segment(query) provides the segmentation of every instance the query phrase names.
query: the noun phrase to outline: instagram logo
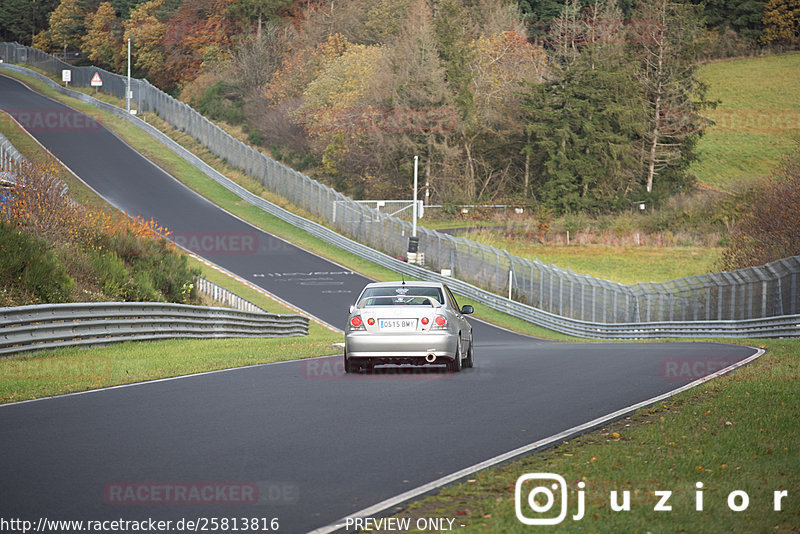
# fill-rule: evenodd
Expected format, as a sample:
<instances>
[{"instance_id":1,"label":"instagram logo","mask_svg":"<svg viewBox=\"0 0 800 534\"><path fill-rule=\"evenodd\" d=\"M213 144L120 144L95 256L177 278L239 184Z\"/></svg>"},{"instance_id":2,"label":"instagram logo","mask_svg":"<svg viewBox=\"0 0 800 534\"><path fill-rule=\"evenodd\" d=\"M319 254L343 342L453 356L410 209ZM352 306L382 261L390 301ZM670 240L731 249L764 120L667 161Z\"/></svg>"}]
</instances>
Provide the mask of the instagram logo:
<instances>
[{"instance_id":1,"label":"instagram logo","mask_svg":"<svg viewBox=\"0 0 800 534\"><path fill-rule=\"evenodd\" d=\"M517 479L515 487L515 510L517 519L522 523L528 525L552 525L559 524L566 518L568 503L566 482L561 475L550 473L529 473L521 476ZM573 519L577 520L583 517L584 503L584 496L581 490L578 501L578 513ZM584 482L577 484L581 489L586 486ZM557 506L558 516L552 513Z\"/></svg>"}]
</instances>

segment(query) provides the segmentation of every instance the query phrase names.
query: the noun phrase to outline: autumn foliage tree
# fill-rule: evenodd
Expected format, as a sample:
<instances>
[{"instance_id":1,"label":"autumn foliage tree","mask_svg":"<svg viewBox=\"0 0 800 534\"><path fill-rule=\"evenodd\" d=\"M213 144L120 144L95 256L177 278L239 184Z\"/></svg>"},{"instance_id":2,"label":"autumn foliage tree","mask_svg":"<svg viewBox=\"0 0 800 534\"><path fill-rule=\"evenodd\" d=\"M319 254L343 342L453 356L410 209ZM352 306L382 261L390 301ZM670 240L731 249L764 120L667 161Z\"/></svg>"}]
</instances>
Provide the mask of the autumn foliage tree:
<instances>
[{"instance_id":1,"label":"autumn foliage tree","mask_svg":"<svg viewBox=\"0 0 800 534\"><path fill-rule=\"evenodd\" d=\"M765 43L772 43L791 46L795 46L800 45L800 0L770 0L764 8L764 14L763 21L765 28L760 40Z\"/></svg>"},{"instance_id":2,"label":"autumn foliage tree","mask_svg":"<svg viewBox=\"0 0 800 534\"><path fill-rule=\"evenodd\" d=\"M85 23L87 31L83 38L81 47L87 58L95 65L112 70L120 70L125 60L123 37L124 29L122 23L118 18L111 2L103 2L98 7L96 11L87 15Z\"/></svg>"},{"instance_id":3,"label":"autumn foliage tree","mask_svg":"<svg viewBox=\"0 0 800 534\"><path fill-rule=\"evenodd\" d=\"M146 77L153 83L162 87L169 81L165 71L165 53L162 43L166 35L167 27L164 21L168 6L166 0L151 0L141 4L131 11L130 17L125 24L125 37L133 40L135 44L132 51L135 66L138 72Z\"/></svg>"},{"instance_id":4,"label":"autumn foliage tree","mask_svg":"<svg viewBox=\"0 0 800 534\"><path fill-rule=\"evenodd\" d=\"M723 253L721 267L729 271L745 267L762 265L775 260L800 254L800 148L795 154L784 161L775 169L769 178L761 181L754 188L751 196L750 209L735 226L730 236L731 244Z\"/></svg>"},{"instance_id":5,"label":"autumn foliage tree","mask_svg":"<svg viewBox=\"0 0 800 534\"><path fill-rule=\"evenodd\" d=\"M61 0L61 2L50 15L48 28L38 33L33 39L35 47L49 52L70 51L76 51L81 49L81 40L86 30L85 20L87 13L86 5L79 0Z\"/></svg>"}]
</instances>

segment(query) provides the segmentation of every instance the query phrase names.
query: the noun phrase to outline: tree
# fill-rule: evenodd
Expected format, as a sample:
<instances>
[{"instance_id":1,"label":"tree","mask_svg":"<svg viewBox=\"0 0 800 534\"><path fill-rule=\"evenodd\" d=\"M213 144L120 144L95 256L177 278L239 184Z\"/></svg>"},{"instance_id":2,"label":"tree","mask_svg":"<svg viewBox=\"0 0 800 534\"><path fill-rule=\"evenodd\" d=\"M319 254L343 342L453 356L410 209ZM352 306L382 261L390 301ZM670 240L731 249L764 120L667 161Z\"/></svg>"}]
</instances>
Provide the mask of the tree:
<instances>
[{"instance_id":1,"label":"tree","mask_svg":"<svg viewBox=\"0 0 800 534\"><path fill-rule=\"evenodd\" d=\"M232 45L231 36L234 35L232 22L227 18L229 8L234 0L185 0L178 9L166 22L166 33L163 40L165 56L164 66L169 88L194 80L200 72L203 62L220 62L227 58Z\"/></svg>"},{"instance_id":2,"label":"tree","mask_svg":"<svg viewBox=\"0 0 800 534\"><path fill-rule=\"evenodd\" d=\"M77 51L81 49L81 40L86 31L85 21L87 13L81 0L61 0L60 4L53 12L50 17L49 31L49 40L55 50L73 51Z\"/></svg>"},{"instance_id":3,"label":"tree","mask_svg":"<svg viewBox=\"0 0 800 534\"><path fill-rule=\"evenodd\" d=\"M117 17L113 7L109 2L102 2L96 12L87 16L86 20L87 32L82 41L82 50L88 59L99 66L118 71L120 70L125 61L124 46L122 38L124 29L121 22Z\"/></svg>"},{"instance_id":4,"label":"tree","mask_svg":"<svg viewBox=\"0 0 800 534\"><path fill-rule=\"evenodd\" d=\"M47 26L51 14L58 4L59 0L39 0L35 1L25 0L3 0L0 4L0 41L16 41L26 45L32 43L33 36Z\"/></svg>"},{"instance_id":5,"label":"tree","mask_svg":"<svg viewBox=\"0 0 800 534\"><path fill-rule=\"evenodd\" d=\"M645 131L643 119L635 103L641 98L634 73L628 65L620 64L613 69L592 67L590 58L584 56L556 79L539 84L532 84L525 107L529 115L528 133L532 136L528 150L540 164L542 183L539 190L540 200L558 213L572 211L613 208L616 199L631 191L636 182L638 166L634 143Z\"/></svg>"},{"instance_id":6,"label":"tree","mask_svg":"<svg viewBox=\"0 0 800 534\"><path fill-rule=\"evenodd\" d=\"M260 39L264 22L276 18L280 12L288 8L291 4L293 0L234 0L228 8L228 14L244 28L252 28L254 24L256 28L256 39Z\"/></svg>"},{"instance_id":7,"label":"tree","mask_svg":"<svg viewBox=\"0 0 800 534\"><path fill-rule=\"evenodd\" d=\"M800 0L770 0L764 8L763 22L765 26L761 41L768 44L772 43L793 46L800 44Z\"/></svg>"},{"instance_id":8,"label":"tree","mask_svg":"<svg viewBox=\"0 0 800 534\"><path fill-rule=\"evenodd\" d=\"M410 0L378 0L366 10L362 33L358 36L362 42L370 44L381 44L388 43L400 33L403 23L406 18L410 5Z\"/></svg>"},{"instance_id":9,"label":"tree","mask_svg":"<svg viewBox=\"0 0 800 534\"><path fill-rule=\"evenodd\" d=\"M264 25L261 34L239 42L231 57L231 62L235 79L239 81L242 88L242 92L246 95L256 92L262 93L267 83L271 80L288 56L291 36L291 28L274 21L269 21Z\"/></svg>"},{"instance_id":10,"label":"tree","mask_svg":"<svg viewBox=\"0 0 800 534\"><path fill-rule=\"evenodd\" d=\"M475 196L480 199L490 188L491 178L498 178L503 174L496 169L510 169L519 167L518 157L522 156L522 197L527 198L530 192L530 153L523 150L526 141L525 124L520 118L521 94L526 83L534 83L543 81L547 62L544 50L529 43L523 35L516 31L505 31L498 34L481 37L475 43L475 58L470 67L472 78L471 91L474 97L476 121L480 138L481 164L490 171L483 174L480 184L476 184ZM493 187L494 192L501 193L501 188Z\"/></svg>"},{"instance_id":11,"label":"tree","mask_svg":"<svg viewBox=\"0 0 800 534\"><path fill-rule=\"evenodd\" d=\"M364 105L364 97L378 69L382 54L381 48L373 46L351 45L343 54L328 61L323 69L313 81L307 85L304 95L305 104L298 110L304 127L314 140L321 143L324 147L321 151L324 171L335 178L347 174L346 170L354 166L347 161L363 151L363 135L369 126L370 116L370 109ZM347 188L352 186L345 181L339 183L340 187Z\"/></svg>"},{"instance_id":12,"label":"tree","mask_svg":"<svg viewBox=\"0 0 800 534\"><path fill-rule=\"evenodd\" d=\"M125 39L131 38L133 43L133 62L137 70L147 77L155 84L164 87L168 82L165 70L165 54L163 46L163 41L166 35L167 27L163 20L168 14L167 0L149 0L133 9L129 20L125 22Z\"/></svg>"},{"instance_id":13,"label":"tree","mask_svg":"<svg viewBox=\"0 0 800 534\"><path fill-rule=\"evenodd\" d=\"M404 126L379 128L372 132L373 145L381 148L382 169L387 179L402 185L403 198L410 198L413 156L420 156L424 181L428 193L442 201L450 201L460 196L459 184L448 184L444 170L452 156L450 138L457 119L453 104L453 98L446 79L446 70L440 59L440 53L433 29L434 22L430 7L424 0L417 0L410 5L407 17L400 32L387 51L377 87L383 89L375 98L392 117L398 117Z\"/></svg>"},{"instance_id":14,"label":"tree","mask_svg":"<svg viewBox=\"0 0 800 534\"><path fill-rule=\"evenodd\" d=\"M691 3L700 6L705 24L709 29L724 31L727 27L754 43L759 37L764 27L762 21L766 0L692 0Z\"/></svg>"},{"instance_id":15,"label":"tree","mask_svg":"<svg viewBox=\"0 0 800 534\"><path fill-rule=\"evenodd\" d=\"M131 11L147 0L110 0L110 2L118 16L122 21L129 19Z\"/></svg>"},{"instance_id":16,"label":"tree","mask_svg":"<svg viewBox=\"0 0 800 534\"><path fill-rule=\"evenodd\" d=\"M642 156L645 176L644 180L647 193L653 193L657 175L661 178L664 188L683 185L686 180L685 170L695 157L693 150L701 131L697 110L715 105L705 99L705 85L699 81L697 74L699 66L698 57L701 28L698 10L689 5L673 3L668 0L658 0L652 3L643 3L637 12L637 18L648 23L641 24L634 36L634 42L639 62L639 76L647 105L648 130Z\"/></svg>"},{"instance_id":17,"label":"tree","mask_svg":"<svg viewBox=\"0 0 800 534\"><path fill-rule=\"evenodd\" d=\"M545 82L530 84L524 107L528 122L527 132L531 137L526 150L539 169L542 182L539 187L539 199L552 210L561 213L576 210L613 208L616 201L636 187L639 165L635 147L646 131L642 95L634 66L627 56L622 37L621 15L613 1L604 6L597 4L593 10L582 14L589 20L572 26L579 19L572 5L567 5L561 18L563 25L558 29L559 34L566 37ZM578 34L568 31L570 27L584 28Z\"/></svg>"},{"instance_id":18,"label":"tree","mask_svg":"<svg viewBox=\"0 0 800 534\"><path fill-rule=\"evenodd\" d=\"M723 252L721 267L728 270L761 265L775 260L800 254L800 183L800 149L779 164L768 179L760 181L754 188L749 205L751 209L740 220L735 226L730 235L731 243Z\"/></svg>"}]
</instances>

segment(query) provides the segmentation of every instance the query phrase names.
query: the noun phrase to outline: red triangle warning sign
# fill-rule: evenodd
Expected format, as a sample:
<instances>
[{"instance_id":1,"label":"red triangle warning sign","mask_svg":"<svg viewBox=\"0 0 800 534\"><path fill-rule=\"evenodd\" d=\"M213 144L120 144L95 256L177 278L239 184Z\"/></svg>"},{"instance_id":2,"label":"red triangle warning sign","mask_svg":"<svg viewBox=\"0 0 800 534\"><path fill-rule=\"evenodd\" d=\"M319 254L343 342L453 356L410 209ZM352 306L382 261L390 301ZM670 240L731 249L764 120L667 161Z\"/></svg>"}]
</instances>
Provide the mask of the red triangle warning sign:
<instances>
[{"instance_id":1,"label":"red triangle warning sign","mask_svg":"<svg viewBox=\"0 0 800 534\"><path fill-rule=\"evenodd\" d=\"M99 75L100 74L96 72L91 80L91 86L102 86L102 80Z\"/></svg>"}]
</instances>

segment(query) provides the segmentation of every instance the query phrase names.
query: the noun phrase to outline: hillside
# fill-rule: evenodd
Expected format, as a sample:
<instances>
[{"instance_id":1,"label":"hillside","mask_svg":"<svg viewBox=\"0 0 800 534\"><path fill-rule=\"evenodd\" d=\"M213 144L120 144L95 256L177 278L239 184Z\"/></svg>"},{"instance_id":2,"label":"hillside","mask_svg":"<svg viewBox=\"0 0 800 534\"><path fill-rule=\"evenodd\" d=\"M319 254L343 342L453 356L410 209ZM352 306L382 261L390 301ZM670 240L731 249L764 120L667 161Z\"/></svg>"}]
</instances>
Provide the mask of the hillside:
<instances>
[{"instance_id":1,"label":"hillside","mask_svg":"<svg viewBox=\"0 0 800 534\"><path fill-rule=\"evenodd\" d=\"M781 157L788 154L800 144L800 57L800 53L789 54L715 62L704 65L700 70L700 79L709 86L709 99L720 101L716 109L705 112L703 116L715 122L699 141L697 149L700 158L690 169L697 175L699 183L726 191L740 182L767 175Z\"/></svg>"}]
</instances>

